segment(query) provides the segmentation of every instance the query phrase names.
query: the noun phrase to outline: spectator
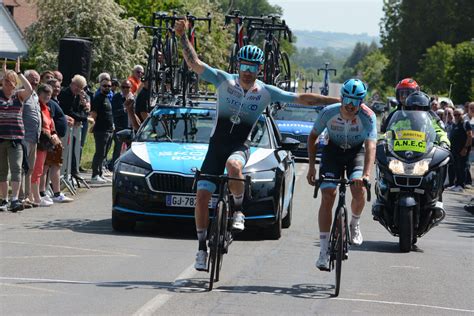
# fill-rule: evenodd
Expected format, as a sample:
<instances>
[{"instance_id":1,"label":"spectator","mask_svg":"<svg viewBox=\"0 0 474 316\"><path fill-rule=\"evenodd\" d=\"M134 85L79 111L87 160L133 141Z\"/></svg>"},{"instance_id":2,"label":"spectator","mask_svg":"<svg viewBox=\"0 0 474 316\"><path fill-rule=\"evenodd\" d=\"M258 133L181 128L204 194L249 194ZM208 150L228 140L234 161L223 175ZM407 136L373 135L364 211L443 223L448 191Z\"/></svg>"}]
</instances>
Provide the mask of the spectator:
<instances>
[{"instance_id":1,"label":"spectator","mask_svg":"<svg viewBox=\"0 0 474 316\"><path fill-rule=\"evenodd\" d=\"M472 141L472 131L470 123L462 119L463 109L456 109L454 112L454 124L449 135L451 143L451 151L454 161L454 172L449 172L449 181L452 185L447 189L457 192L462 192L465 186L466 164Z\"/></svg>"},{"instance_id":2,"label":"spectator","mask_svg":"<svg viewBox=\"0 0 474 316\"><path fill-rule=\"evenodd\" d=\"M142 123L149 115L150 110L149 97L150 93L148 87L148 82L144 80L142 87L139 92L137 98L136 96L135 110L136 114Z\"/></svg>"},{"instance_id":3,"label":"spectator","mask_svg":"<svg viewBox=\"0 0 474 316\"><path fill-rule=\"evenodd\" d=\"M117 78L112 78L112 86L111 91L114 95L120 91L118 91L120 88L120 83Z\"/></svg>"},{"instance_id":4,"label":"spectator","mask_svg":"<svg viewBox=\"0 0 474 316\"><path fill-rule=\"evenodd\" d=\"M92 174L91 183L102 184L108 181L102 177L102 167L106 154L107 144L112 135L113 129L113 121L112 106L110 101L107 96L109 94L111 86L111 80L105 79L100 82L101 94L94 98L92 105L90 116L94 121L93 131L95 142L95 152L92 164Z\"/></svg>"},{"instance_id":5,"label":"spectator","mask_svg":"<svg viewBox=\"0 0 474 316\"><path fill-rule=\"evenodd\" d=\"M47 178L49 177L53 191L52 202L59 203L70 202L74 200L66 196L60 191L60 173L64 143L58 146L55 146L54 151L48 151L45 162L43 174L40 181L40 195L45 196ZM66 134L68 124L67 117L63 112L59 105L51 98L48 105L55 127L58 137L63 138ZM53 96L55 89L53 85L59 86L59 82L55 79L51 79L48 83L53 89Z\"/></svg>"},{"instance_id":6,"label":"spectator","mask_svg":"<svg viewBox=\"0 0 474 316\"><path fill-rule=\"evenodd\" d=\"M53 71L55 79L59 81L60 86L62 85L63 77L62 73L60 71L56 70L54 71Z\"/></svg>"},{"instance_id":7,"label":"spectator","mask_svg":"<svg viewBox=\"0 0 474 316\"><path fill-rule=\"evenodd\" d=\"M131 92L134 94L136 94L140 85L142 77L143 77L144 73L144 68L140 65L135 65L133 69L132 75L128 77L129 82L130 81L132 85Z\"/></svg>"},{"instance_id":8,"label":"spectator","mask_svg":"<svg viewBox=\"0 0 474 316\"><path fill-rule=\"evenodd\" d=\"M48 70L43 72L42 72L40 76L40 81L41 83L45 83L50 80L56 77L55 76L53 72L53 71Z\"/></svg>"},{"instance_id":9,"label":"spectator","mask_svg":"<svg viewBox=\"0 0 474 316\"><path fill-rule=\"evenodd\" d=\"M73 137L72 145L76 150L76 146L80 146L80 139L82 124L87 121L90 108L90 98L84 90L87 84L86 79L80 75L75 75L71 80L70 86L62 90L58 97L59 103L64 113L74 119L74 125L75 129ZM84 180L79 175L80 153L78 156L75 149L73 152L71 163L71 175L77 179Z\"/></svg>"},{"instance_id":10,"label":"spectator","mask_svg":"<svg viewBox=\"0 0 474 316\"><path fill-rule=\"evenodd\" d=\"M444 123L446 132L449 134L454 124L454 111L450 107L446 107L444 110L444 113L442 118Z\"/></svg>"},{"instance_id":11,"label":"spectator","mask_svg":"<svg viewBox=\"0 0 474 316\"><path fill-rule=\"evenodd\" d=\"M31 178L36 159L37 147L41 130L41 111L37 93L35 92L40 81L40 75L34 70L25 70L25 76L29 82L33 90L31 96L23 103L23 121L25 129L25 133L22 144L26 153L26 163L28 166L28 170L22 177L23 182L21 195L24 200L24 206L28 208L32 206L33 197L31 194Z\"/></svg>"},{"instance_id":12,"label":"spectator","mask_svg":"<svg viewBox=\"0 0 474 316\"><path fill-rule=\"evenodd\" d=\"M98 81L99 83L101 82L105 79L111 81L111 75L105 72L98 75ZM108 97L110 102L112 102L112 99L114 95L114 91L110 90L107 96ZM96 97L101 94L101 87L99 86L100 87L96 90L92 99Z\"/></svg>"},{"instance_id":13,"label":"spectator","mask_svg":"<svg viewBox=\"0 0 474 316\"><path fill-rule=\"evenodd\" d=\"M131 98L128 99L124 101L124 107L126 111L128 116L128 120L132 128L135 132L140 128L141 122L136 113L135 112L134 106L135 104L135 100Z\"/></svg>"},{"instance_id":14,"label":"spectator","mask_svg":"<svg viewBox=\"0 0 474 316\"><path fill-rule=\"evenodd\" d=\"M128 79L121 82L121 92L114 95L112 102L112 106L113 120L115 128L113 134L114 146L112 158L108 166L108 168L111 172L116 161L120 155L122 144L118 138L116 134L120 131L129 127L128 116L125 109L124 102L128 99L133 99L133 95L130 90L131 88L131 83Z\"/></svg>"},{"instance_id":15,"label":"spectator","mask_svg":"<svg viewBox=\"0 0 474 316\"><path fill-rule=\"evenodd\" d=\"M38 145L37 155L31 180L32 191L35 205L42 207L50 207L53 203L49 197L41 196L40 191L40 180L43 170L47 154L49 151L53 151L56 146L60 146L61 142L55 130L54 122L52 118L47 104L50 101L52 93L52 87L46 84L41 84L38 88L39 103L40 103L42 119L40 139Z\"/></svg>"},{"instance_id":16,"label":"spectator","mask_svg":"<svg viewBox=\"0 0 474 316\"><path fill-rule=\"evenodd\" d=\"M7 70L5 58L3 65L3 72L2 87L0 90L0 209L4 210L8 209L13 212L22 210L24 207L19 199L19 193L21 181L21 175L23 156L23 148L21 142L25 133L22 112L23 102L29 98L33 91L31 85L24 75L20 72L20 60L18 57L15 67L15 71ZM8 207L8 170L11 174L11 182L12 190L10 204ZM15 90L20 79L24 89Z\"/></svg>"},{"instance_id":17,"label":"spectator","mask_svg":"<svg viewBox=\"0 0 474 316\"><path fill-rule=\"evenodd\" d=\"M473 152L472 147L471 145L471 150L468 154L469 156L467 160L466 169L466 187L472 187L472 178L470 170L471 163L474 161L474 150ZM464 106L465 106L466 109L466 103L467 105L467 110L465 115L464 116L465 120L469 122L473 131L474 131L474 102L468 102L470 101L466 102ZM473 137L474 139L474 134Z\"/></svg>"},{"instance_id":18,"label":"spectator","mask_svg":"<svg viewBox=\"0 0 474 316\"><path fill-rule=\"evenodd\" d=\"M435 95L430 98L431 105L431 109L433 112L437 112L437 110L441 109L439 104L438 101L438 96Z\"/></svg>"},{"instance_id":19,"label":"spectator","mask_svg":"<svg viewBox=\"0 0 474 316\"><path fill-rule=\"evenodd\" d=\"M53 91L51 98L51 101L54 101L59 107L59 102L58 97L61 91L60 81L55 78L50 80L46 83L48 84L52 87ZM65 116L67 123L68 126L72 126L74 124L74 120L72 117L65 115L62 109L60 108L61 112ZM58 127L56 123L56 127L58 130Z\"/></svg>"}]
</instances>

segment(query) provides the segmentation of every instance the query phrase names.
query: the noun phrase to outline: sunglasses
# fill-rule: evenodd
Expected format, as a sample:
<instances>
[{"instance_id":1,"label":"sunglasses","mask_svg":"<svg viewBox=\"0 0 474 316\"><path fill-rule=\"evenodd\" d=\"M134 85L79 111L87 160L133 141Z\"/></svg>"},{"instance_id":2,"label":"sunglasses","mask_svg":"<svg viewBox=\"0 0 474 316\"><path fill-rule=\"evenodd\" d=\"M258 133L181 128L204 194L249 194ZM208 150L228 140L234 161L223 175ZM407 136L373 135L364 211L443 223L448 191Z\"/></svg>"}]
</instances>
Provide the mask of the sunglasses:
<instances>
[{"instance_id":1,"label":"sunglasses","mask_svg":"<svg viewBox=\"0 0 474 316\"><path fill-rule=\"evenodd\" d=\"M357 99L349 97L343 97L342 102L343 105L347 105L351 104L356 107L360 106L363 100L361 99Z\"/></svg>"},{"instance_id":2,"label":"sunglasses","mask_svg":"<svg viewBox=\"0 0 474 316\"><path fill-rule=\"evenodd\" d=\"M112 86L110 85L102 85L102 87L106 88L110 88Z\"/></svg>"},{"instance_id":3,"label":"sunglasses","mask_svg":"<svg viewBox=\"0 0 474 316\"><path fill-rule=\"evenodd\" d=\"M251 64L253 65L245 64L240 64L240 71L244 72L247 71L254 73L256 73L258 71L259 65Z\"/></svg>"},{"instance_id":4,"label":"sunglasses","mask_svg":"<svg viewBox=\"0 0 474 316\"><path fill-rule=\"evenodd\" d=\"M128 86L121 86L122 89L129 89L132 87Z\"/></svg>"}]
</instances>

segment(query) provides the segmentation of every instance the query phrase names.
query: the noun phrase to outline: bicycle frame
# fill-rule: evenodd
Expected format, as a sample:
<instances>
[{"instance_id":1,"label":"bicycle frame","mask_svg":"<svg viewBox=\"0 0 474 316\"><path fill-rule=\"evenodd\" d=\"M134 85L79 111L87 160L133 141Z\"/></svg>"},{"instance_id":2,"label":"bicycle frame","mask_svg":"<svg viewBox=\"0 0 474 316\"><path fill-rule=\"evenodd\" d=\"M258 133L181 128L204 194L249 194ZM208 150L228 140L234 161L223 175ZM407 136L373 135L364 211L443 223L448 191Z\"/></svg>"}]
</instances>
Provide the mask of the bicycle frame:
<instances>
[{"instance_id":1,"label":"bicycle frame","mask_svg":"<svg viewBox=\"0 0 474 316\"><path fill-rule=\"evenodd\" d=\"M325 68L318 68L317 73L319 77L320 71L324 71L324 76L323 85L320 89L322 95L329 95L329 76L330 72L334 72L335 77L336 75L336 69L332 68L328 68L329 64L329 62L326 62L325 64Z\"/></svg>"}]
</instances>

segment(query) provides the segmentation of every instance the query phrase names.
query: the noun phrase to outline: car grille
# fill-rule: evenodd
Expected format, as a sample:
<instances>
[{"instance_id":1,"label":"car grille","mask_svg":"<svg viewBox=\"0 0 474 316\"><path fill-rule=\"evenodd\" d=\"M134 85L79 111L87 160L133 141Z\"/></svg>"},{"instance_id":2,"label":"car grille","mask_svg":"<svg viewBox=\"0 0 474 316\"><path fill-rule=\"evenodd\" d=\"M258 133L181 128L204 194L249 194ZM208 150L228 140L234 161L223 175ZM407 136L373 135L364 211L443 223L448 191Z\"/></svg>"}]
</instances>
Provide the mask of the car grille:
<instances>
[{"instance_id":1,"label":"car grille","mask_svg":"<svg viewBox=\"0 0 474 316\"><path fill-rule=\"evenodd\" d=\"M194 180L194 177L187 177L179 175L171 174L158 173L154 172L147 177L147 181L151 190L157 192L168 192L189 193L193 192L192 188Z\"/></svg>"},{"instance_id":2,"label":"car grille","mask_svg":"<svg viewBox=\"0 0 474 316\"><path fill-rule=\"evenodd\" d=\"M422 177L413 177L399 176L395 175L394 178L395 183L397 186L404 187L416 187L420 186L422 181Z\"/></svg>"}]
</instances>

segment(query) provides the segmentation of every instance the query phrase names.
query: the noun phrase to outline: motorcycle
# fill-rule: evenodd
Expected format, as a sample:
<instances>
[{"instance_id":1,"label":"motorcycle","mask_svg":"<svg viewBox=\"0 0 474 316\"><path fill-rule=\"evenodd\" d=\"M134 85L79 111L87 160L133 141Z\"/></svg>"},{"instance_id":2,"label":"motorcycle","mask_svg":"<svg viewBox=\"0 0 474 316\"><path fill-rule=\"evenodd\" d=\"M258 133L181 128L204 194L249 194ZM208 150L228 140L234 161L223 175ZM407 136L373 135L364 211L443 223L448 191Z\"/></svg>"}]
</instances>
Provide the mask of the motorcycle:
<instances>
[{"instance_id":1,"label":"motorcycle","mask_svg":"<svg viewBox=\"0 0 474 316\"><path fill-rule=\"evenodd\" d=\"M446 215L442 201L443 186L447 171L447 166L450 160L450 151L435 144L437 136L428 113L421 111L396 111L388 124L385 138L379 141L376 148L376 179L375 192L378 199L371 209L374 219L384 226L393 235L399 237L399 247L401 252L409 252L417 240L442 221Z\"/></svg>"}]
</instances>

